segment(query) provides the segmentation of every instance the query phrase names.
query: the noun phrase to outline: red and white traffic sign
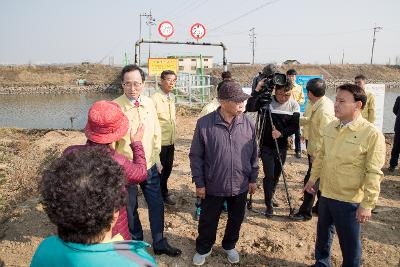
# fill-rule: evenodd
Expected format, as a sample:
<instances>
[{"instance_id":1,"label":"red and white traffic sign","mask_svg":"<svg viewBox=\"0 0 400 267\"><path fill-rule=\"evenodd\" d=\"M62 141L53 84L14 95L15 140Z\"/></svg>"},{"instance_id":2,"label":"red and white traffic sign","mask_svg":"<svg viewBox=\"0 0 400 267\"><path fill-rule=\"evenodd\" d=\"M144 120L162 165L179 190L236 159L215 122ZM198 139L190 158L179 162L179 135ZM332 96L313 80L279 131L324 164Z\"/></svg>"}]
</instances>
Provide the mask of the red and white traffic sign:
<instances>
[{"instance_id":1,"label":"red and white traffic sign","mask_svg":"<svg viewBox=\"0 0 400 267\"><path fill-rule=\"evenodd\" d=\"M167 39L173 35L174 33L174 28L172 23L168 21L164 21L160 23L158 27L158 31L160 35Z\"/></svg>"},{"instance_id":2,"label":"red and white traffic sign","mask_svg":"<svg viewBox=\"0 0 400 267\"><path fill-rule=\"evenodd\" d=\"M204 25L200 23L196 23L191 26L190 31L191 36L195 39L198 40L204 37L206 33L206 29Z\"/></svg>"}]
</instances>

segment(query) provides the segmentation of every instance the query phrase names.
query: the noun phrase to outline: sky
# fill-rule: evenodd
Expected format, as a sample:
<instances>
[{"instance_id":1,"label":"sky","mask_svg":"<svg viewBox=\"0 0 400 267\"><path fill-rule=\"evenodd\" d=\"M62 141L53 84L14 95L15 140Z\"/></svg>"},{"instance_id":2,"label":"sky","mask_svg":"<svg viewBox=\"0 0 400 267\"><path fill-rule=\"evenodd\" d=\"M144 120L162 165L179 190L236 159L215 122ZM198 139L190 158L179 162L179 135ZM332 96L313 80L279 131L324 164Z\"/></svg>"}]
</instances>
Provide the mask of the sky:
<instances>
[{"instance_id":1,"label":"sky","mask_svg":"<svg viewBox=\"0 0 400 267\"><path fill-rule=\"evenodd\" d=\"M54 64L87 62L108 64L113 57L115 65L123 64L125 56L133 63L135 41L139 40L140 18L142 18L142 38L149 41L149 27L143 14L151 12L156 23L151 28L151 40L166 40L156 31L160 22L167 20L174 24L175 32L169 41L191 42L196 40L190 36L189 29L196 22L202 23L206 29L206 35L198 42L223 43L227 48L227 62L252 62L252 46L250 42L250 29L255 27L255 63L275 62L280 63L288 59L295 59L302 63L319 64L340 64L343 58L344 63L359 64L370 62L374 25L384 28L377 32L374 54L374 63L379 64L395 63L396 57L400 58L400 0L272 0L267 1L255 0L223 0L219 1L203 0L176 0L172 1L150 0L143 1L123 0L0 0L0 64ZM203 55L214 56L214 63L222 63L222 48L212 47L152 44L151 49L151 57L164 57L172 55ZM148 59L148 44L141 46L142 61Z\"/></svg>"}]
</instances>

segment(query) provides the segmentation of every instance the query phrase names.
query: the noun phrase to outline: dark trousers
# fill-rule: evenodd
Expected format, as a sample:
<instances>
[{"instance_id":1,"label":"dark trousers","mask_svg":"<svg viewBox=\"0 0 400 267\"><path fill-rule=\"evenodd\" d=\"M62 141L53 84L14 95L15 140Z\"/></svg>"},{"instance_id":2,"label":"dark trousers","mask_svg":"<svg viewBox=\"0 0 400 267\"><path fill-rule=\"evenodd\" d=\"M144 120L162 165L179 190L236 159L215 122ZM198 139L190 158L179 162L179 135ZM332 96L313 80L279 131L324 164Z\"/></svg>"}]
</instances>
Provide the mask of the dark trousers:
<instances>
[{"instance_id":1,"label":"dark trousers","mask_svg":"<svg viewBox=\"0 0 400 267\"><path fill-rule=\"evenodd\" d=\"M350 203L327 198L321 196L319 207L319 214L317 226L317 237L315 250L316 266L331 266L331 247L334 233L334 229L336 229L343 257L343 267L353 267L360 266L361 252L361 243L360 236L361 228L356 219L356 212L359 204Z\"/></svg>"},{"instance_id":2,"label":"dark trousers","mask_svg":"<svg viewBox=\"0 0 400 267\"><path fill-rule=\"evenodd\" d=\"M295 145L295 152L301 152L301 134L300 127L295 133L295 141L294 139Z\"/></svg>"},{"instance_id":3,"label":"dark trousers","mask_svg":"<svg viewBox=\"0 0 400 267\"><path fill-rule=\"evenodd\" d=\"M153 242L153 249L165 249L165 240L163 236L164 226L164 205L161 194L160 185L160 179L157 171L156 164L148 170L148 177L146 181L139 183L148 206L150 226ZM128 186L129 201L127 209L129 230L133 240L143 240L143 231L138 212L137 195L138 189L136 185Z\"/></svg>"},{"instance_id":4,"label":"dark trousers","mask_svg":"<svg viewBox=\"0 0 400 267\"><path fill-rule=\"evenodd\" d=\"M394 141L391 153L390 166L391 167L395 168L398 164L399 155L400 151L400 132L398 133L395 132L394 139Z\"/></svg>"},{"instance_id":5,"label":"dark trousers","mask_svg":"<svg viewBox=\"0 0 400 267\"><path fill-rule=\"evenodd\" d=\"M173 144L168 146L163 146L161 147L160 160L163 167L160 177L161 193L163 198L166 198L168 195L168 188L167 183L171 173L173 164L174 157L174 153L175 149Z\"/></svg>"},{"instance_id":6,"label":"dark trousers","mask_svg":"<svg viewBox=\"0 0 400 267\"><path fill-rule=\"evenodd\" d=\"M272 199L275 192L278 181L281 174L282 170L276 150L268 147L263 147L261 153L261 157L263 165L263 169L265 177L264 176L263 183L264 197L267 208L272 208ZM280 148L280 156L283 165L286 159L287 148Z\"/></svg>"},{"instance_id":7,"label":"dark trousers","mask_svg":"<svg viewBox=\"0 0 400 267\"><path fill-rule=\"evenodd\" d=\"M305 191L304 190L303 202L299 209L299 213L303 215L304 217L308 218L312 218L312 209L315 199L315 194L311 194ZM308 156L308 163L309 165L306 176L304 178L304 185L307 183L310 177L312 166L311 158L310 155L306 155ZM316 208L319 204L320 191L318 189L319 185L319 181L318 179L315 185L315 188L317 191L318 200L316 204Z\"/></svg>"},{"instance_id":8,"label":"dark trousers","mask_svg":"<svg viewBox=\"0 0 400 267\"><path fill-rule=\"evenodd\" d=\"M200 254L205 254L209 252L214 244L215 243L217 230L219 219L223 208L223 204L226 199L227 203L228 213L228 218L222 243L222 247L226 250L234 249L239 237L240 228L244 218L247 195L247 191L239 195L228 197L213 196L207 195L201 202L201 214L199 219L198 232L198 236L196 240L196 251Z\"/></svg>"}]
</instances>

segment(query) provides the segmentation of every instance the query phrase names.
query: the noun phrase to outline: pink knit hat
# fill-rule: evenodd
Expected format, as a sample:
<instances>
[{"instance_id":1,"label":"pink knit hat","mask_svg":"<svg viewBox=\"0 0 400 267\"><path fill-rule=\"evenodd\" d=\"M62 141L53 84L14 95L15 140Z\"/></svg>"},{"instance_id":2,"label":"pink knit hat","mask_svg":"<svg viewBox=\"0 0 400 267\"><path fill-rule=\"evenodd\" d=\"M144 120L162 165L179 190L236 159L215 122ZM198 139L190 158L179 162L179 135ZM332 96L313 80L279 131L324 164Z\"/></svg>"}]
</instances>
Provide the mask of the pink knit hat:
<instances>
[{"instance_id":1,"label":"pink knit hat","mask_svg":"<svg viewBox=\"0 0 400 267\"><path fill-rule=\"evenodd\" d=\"M94 103L91 107L88 114L88 121L86 126L84 130L87 138L93 142L101 144L106 144L114 142L120 140L127 132L129 128L129 120L122 111L118 104L110 101L103 100Z\"/></svg>"}]
</instances>

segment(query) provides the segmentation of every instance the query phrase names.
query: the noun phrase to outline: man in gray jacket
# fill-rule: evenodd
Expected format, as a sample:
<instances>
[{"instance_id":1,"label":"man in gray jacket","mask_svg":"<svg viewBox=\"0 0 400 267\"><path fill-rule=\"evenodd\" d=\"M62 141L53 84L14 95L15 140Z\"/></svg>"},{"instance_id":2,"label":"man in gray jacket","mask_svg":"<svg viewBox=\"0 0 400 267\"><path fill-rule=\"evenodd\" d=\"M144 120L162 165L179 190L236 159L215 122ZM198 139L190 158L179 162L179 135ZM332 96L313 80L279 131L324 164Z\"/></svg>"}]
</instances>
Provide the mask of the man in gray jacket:
<instances>
[{"instance_id":1,"label":"man in gray jacket","mask_svg":"<svg viewBox=\"0 0 400 267\"><path fill-rule=\"evenodd\" d=\"M215 242L219 218L223 207L223 202L227 200L228 214L228 219L222 244L223 248L227 254L229 263L239 263L239 255L235 248L239 235L241 224L244 218L247 193L253 194L256 188L256 179L258 175L258 162L256 136L254 123L246 115L242 114L245 108L244 102L249 96L243 92L241 87L237 82L230 81L221 85L218 95L218 99L221 105L217 110L199 119L196 126L189 155L192 174L196 187L196 195L202 199L198 231L198 237L196 241L196 253L193 258L193 264L199 266L205 264L205 258L211 254L212 247Z\"/></svg>"}]
</instances>

